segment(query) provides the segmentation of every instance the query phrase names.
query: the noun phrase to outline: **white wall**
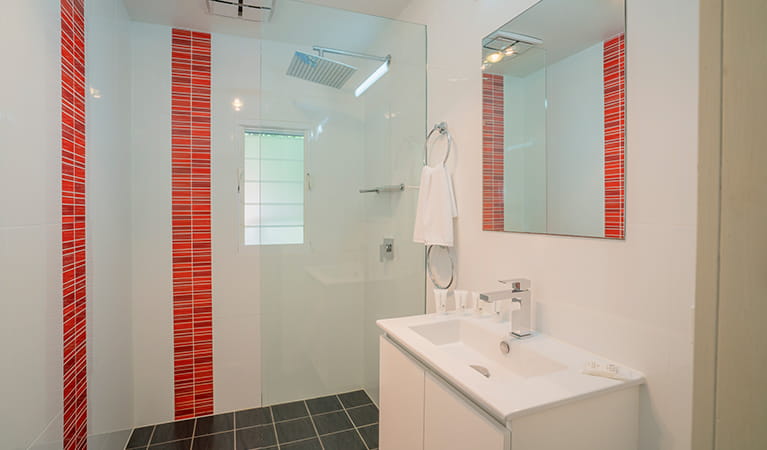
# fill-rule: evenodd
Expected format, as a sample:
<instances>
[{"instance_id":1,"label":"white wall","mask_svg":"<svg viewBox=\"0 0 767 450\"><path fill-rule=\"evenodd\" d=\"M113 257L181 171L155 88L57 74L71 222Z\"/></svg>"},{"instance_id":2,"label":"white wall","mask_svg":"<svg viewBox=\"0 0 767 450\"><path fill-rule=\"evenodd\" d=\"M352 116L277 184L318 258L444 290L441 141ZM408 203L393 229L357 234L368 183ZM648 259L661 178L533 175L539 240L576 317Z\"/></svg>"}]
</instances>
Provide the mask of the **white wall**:
<instances>
[{"instance_id":1,"label":"white wall","mask_svg":"<svg viewBox=\"0 0 767 450\"><path fill-rule=\"evenodd\" d=\"M693 303L696 224L698 6L695 0L674 2L629 0L627 11L627 108L627 237L625 241L481 232L481 76L479 69L480 39L535 2L529 1L487 0L470 3L458 0L415 0L400 18L429 25L429 123L447 119L457 142L455 180L460 211L457 230L459 287L482 289L505 277L523 276L532 278L538 329L644 371L648 382L641 395L640 445L645 450L688 449L690 445L691 359L691 307Z\"/></svg>"},{"instance_id":2,"label":"white wall","mask_svg":"<svg viewBox=\"0 0 767 450\"><path fill-rule=\"evenodd\" d=\"M546 135L547 173L547 230L549 233L604 237L604 109L603 44L600 42L546 67L547 128Z\"/></svg>"},{"instance_id":3,"label":"white wall","mask_svg":"<svg viewBox=\"0 0 767 450\"><path fill-rule=\"evenodd\" d=\"M130 23L122 1L118 0L86 1L86 84L90 90L86 106L87 178L88 318L88 419L89 449L114 449L124 444L133 425L133 382L131 290L131 179L130 132L131 128L130 91L131 86Z\"/></svg>"},{"instance_id":4,"label":"white wall","mask_svg":"<svg viewBox=\"0 0 767 450\"><path fill-rule=\"evenodd\" d=\"M131 27L132 94L131 134L132 276L133 361L135 426L171 421L174 415L173 390L173 357L171 191L171 28L162 26L133 23Z\"/></svg>"},{"instance_id":5,"label":"white wall","mask_svg":"<svg viewBox=\"0 0 767 450\"><path fill-rule=\"evenodd\" d=\"M59 1L17 2L5 4L0 21L0 52L7 61L0 73L0 212L0 357L3 362L2 383L0 389L0 448L8 449L45 448L61 447L62 382L61 211L60 42Z\"/></svg>"}]
</instances>

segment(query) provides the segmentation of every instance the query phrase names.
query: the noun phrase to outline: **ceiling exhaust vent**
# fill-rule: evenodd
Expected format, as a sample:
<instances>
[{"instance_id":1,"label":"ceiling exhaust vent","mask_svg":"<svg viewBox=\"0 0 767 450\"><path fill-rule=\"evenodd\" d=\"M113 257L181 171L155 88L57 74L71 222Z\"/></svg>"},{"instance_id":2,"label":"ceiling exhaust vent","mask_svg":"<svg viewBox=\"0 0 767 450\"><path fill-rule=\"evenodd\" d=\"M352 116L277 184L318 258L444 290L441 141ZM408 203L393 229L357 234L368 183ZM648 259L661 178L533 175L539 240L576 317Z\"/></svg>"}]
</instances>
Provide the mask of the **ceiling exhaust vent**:
<instances>
[{"instance_id":1,"label":"ceiling exhaust vent","mask_svg":"<svg viewBox=\"0 0 767 450\"><path fill-rule=\"evenodd\" d=\"M270 20L272 12L274 0L207 0L209 11L211 14L233 18L239 18L252 21L264 22Z\"/></svg>"}]
</instances>

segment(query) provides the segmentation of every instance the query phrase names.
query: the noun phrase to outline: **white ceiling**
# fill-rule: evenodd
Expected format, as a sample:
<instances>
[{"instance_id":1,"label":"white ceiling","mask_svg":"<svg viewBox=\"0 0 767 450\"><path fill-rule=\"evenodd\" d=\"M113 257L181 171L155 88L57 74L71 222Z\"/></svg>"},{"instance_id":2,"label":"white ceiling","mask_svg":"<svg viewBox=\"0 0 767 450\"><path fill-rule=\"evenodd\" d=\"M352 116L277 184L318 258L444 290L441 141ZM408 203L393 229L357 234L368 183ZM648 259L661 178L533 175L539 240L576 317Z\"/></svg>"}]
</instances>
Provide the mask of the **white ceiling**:
<instances>
[{"instance_id":1,"label":"white ceiling","mask_svg":"<svg viewBox=\"0 0 767 450\"><path fill-rule=\"evenodd\" d=\"M410 2L412 0L305 0L306 2L331 7L349 10L366 14L381 16L395 19L399 17L402 12Z\"/></svg>"},{"instance_id":2,"label":"white ceiling","mask_svg":"<svg viewBox=\"0 0 767 450\"><path fill-rule=\"evenodd\" d=\"M258 23L223 17L211 16L207 11L206 0L123 0L129 15L134 21L153 23L199 30L258 37L260 32ZM397 18L411 0L308 0L304 2L323 6L342 9L371 15L392 18ZM275 0L274 10L276 15L280 10L283 0ZM293 1L284 3L297 3Z\"/></svg>"}]
</instances>

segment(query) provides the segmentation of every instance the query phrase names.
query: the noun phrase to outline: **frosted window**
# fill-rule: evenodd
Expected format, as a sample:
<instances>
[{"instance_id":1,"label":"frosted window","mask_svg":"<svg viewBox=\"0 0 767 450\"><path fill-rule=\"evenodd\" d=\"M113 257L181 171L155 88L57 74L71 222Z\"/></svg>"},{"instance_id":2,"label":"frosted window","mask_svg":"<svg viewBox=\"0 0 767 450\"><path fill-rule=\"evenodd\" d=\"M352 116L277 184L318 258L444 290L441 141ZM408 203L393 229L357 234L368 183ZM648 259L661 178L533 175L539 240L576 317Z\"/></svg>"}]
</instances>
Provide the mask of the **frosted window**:
<instances>
[{"instance_id":1,"label":"frosted window","mask_svg":"<svg viewBox=\"0 0 767 450\"><path fill-rule=\"evenodd\" d=\"M304 237L304 134L249 130L244 135L244 182L242 195L243 203L243 228L245 245L270 245L303 244Z\"/></svg>"}]
</instances>

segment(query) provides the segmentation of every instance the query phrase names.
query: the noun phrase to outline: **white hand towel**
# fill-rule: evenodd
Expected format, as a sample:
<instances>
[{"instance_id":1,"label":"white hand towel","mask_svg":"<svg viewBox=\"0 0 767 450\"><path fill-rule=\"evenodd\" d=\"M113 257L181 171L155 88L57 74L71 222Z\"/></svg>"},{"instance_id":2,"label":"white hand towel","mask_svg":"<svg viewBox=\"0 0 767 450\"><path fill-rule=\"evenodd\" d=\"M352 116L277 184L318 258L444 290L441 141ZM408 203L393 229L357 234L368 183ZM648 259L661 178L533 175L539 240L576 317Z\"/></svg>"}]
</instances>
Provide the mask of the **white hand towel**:
<instances>
[{"instance_id":1,"label":"white hand towel","mask_svg":"<svg viewBox=\"0 0 767 450\"><path fill-rule=\"evenodd\" d=\"M413 238L414 242L422 243L426 245L439 245L451 247L454 242L453 220L457 215L457 208L451 178L444 165L436 168L424 166L421 177Z\"/></svg>"}]
</instances>

